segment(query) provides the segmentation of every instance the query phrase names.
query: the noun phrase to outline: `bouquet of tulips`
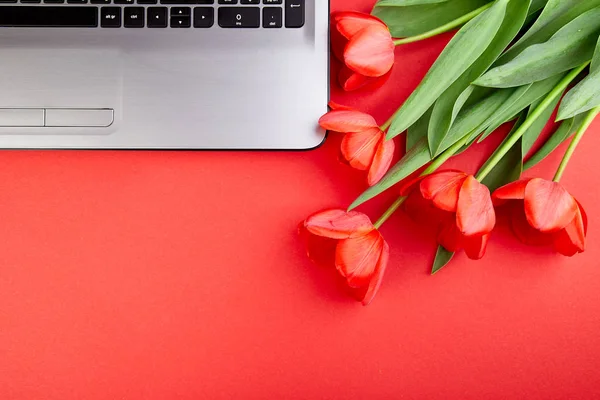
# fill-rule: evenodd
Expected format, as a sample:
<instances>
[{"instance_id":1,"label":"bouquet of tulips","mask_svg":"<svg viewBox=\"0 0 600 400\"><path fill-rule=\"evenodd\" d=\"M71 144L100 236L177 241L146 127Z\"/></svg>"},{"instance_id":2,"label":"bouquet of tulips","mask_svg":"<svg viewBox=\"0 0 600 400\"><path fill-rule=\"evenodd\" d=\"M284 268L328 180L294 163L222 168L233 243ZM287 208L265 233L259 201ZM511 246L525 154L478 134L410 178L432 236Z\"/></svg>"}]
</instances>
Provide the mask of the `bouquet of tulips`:
<instances>
[{"instance_id":1,"label":"bouquet of tulips","mask_svg":"<svg viewBox=\"0 0 600 400\"><path fill-rule=\"evenodd\" d=\"M309 238L321 240L319 246L334 246L334 265L361 302L369 305L379 289L389 257L389 248L379 229L394 212L403 209L413 217L436 227L438 247L432 271L436 272L449 263L455 252L462 251L471 259L482 259L496 223L496 212L502 208L509 214L513 233L526 244L552 246L560 255L573 256L586 250L587 218L583 207L559 182L581 138L600 111L600 0L378 0L370 16L352 11L335 13L331 17L333 55L344 64L339 76L339 84L347 91L383 84L394 64L396 47L453 30L457 30L419 85L393 115L380 126L371 115L337 104L330 104L331 109L318 123L327 130L344 134L341 146L342 157L351 167L367 172L368 188L346 209L325 210L308 217L300 227ZM511 131L475 176L456 170L442 169L447 160L486 138L501 125L508 122L514 124ZM521 179L522 173L538 163L572 137L571 142L553 179ZM388 190L396 191L398 198L376 222L355 208ZM557 107L556 129L538 151L527 156ZM406 142L406 154L392 167L397 139Z\"/></svg>"}]
</instances>

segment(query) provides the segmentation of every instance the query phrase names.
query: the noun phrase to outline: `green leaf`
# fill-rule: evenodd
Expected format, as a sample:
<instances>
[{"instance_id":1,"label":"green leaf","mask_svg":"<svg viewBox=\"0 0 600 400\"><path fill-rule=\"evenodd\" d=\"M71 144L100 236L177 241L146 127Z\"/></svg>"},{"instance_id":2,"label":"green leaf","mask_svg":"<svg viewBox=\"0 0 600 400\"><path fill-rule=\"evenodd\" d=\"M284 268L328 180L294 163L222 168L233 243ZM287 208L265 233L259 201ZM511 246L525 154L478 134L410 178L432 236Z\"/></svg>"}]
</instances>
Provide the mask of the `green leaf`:
<instances>
[{"instance_id":1,"label":"green leaf","mask_svg":"<svg viewBox=\"0 0 600 400\"><path fill-rule=\"evenodd\" d=\"M508 0L497 0L493 6L483 12L463 26L447 45L420 84L405 102L396 115L388 133L388 140L403 132L423 115L442 93L478 59L492 41L502 22Z\"/></svg>"},{"instance_id":2,"label":"green leaf","mask_svg":"<svg viewBox=\"0 0 600 400\"><path fill-rule=\"evenodd\" d=\"M469 85L484 73L500 55L517 35L525 21L531 0L512 0L508 3L502 24L487 48L483 53L438 99L435 103L428 131L429 145L432 154L439 154L439 148L448 132L456 116L474 89Z\"/></svg>"},{"instance_id":3,"label":"green leaf","mask_svg":"<svg viewBox=\"0 0 600 400\"><path fill-rule=\"evenodd\" d=\"M537 140L550 119L552 114L559 102L562 95L561 93L548 107L547 106L540 115L524 133L522 139L522 148L523 158L527 155ZM538 107L542 100L538 100L530 106L528 116L530 116L534 110Z\"/></svg>"},{"instance_id":4,"label":"green leaf","mask_svg":"<svg viewBox=\"0 0 600 400\"><path fill-rule=\"evenodd\" d=\"M560 81L565 75L561 74L530 85L525 85L517 89L513 96L507 101L505 105L494 114L489 120L484 123L482 127L485 131L479 141L480 142L486 138L500 126L505 123L514 119L523 110L528 107L534 102L549 93Z\"/></svg>"},{"instance_id":5,"label":"green leaf","mask_svg":"<svg viewBox=\"0 0 600 400\"><path fill-rule=\"evenodd\" d=\"M491 115L487 120L482 123L478 130L484 134L479 138L478 142L482 142L484 140L501 125L514 119L520 111L528 106L530 104L523 104L531 97L523 97L529 92L532 85L530 84L514 88L500 89L503 90L513 89L512 93L505 103L498 108L496 112Z\"/></svg>"},{"instance_id":6,"label":"green leaf","mask_svg":"<svg viewBox=\"0 0 600 400\"><path fill-rule=\"evenodd\" d=\"M570 118L562 122L560 125L552 135L534 155L527 160L524 166L525 171L533 167L543 160L574 134L576 129L580 126L583 120L583 113L581 115L575 118Z\"/></svg>"},{"instance_id":7,"label":"green leaf","mask_svg":"<svg viewBox=\"0 0 600 400\"><path fill-rule=\"evenodd\" d=\"M475 84L490 87L514 87L542 80L562 72L567 71L580 65L592 58L600 29L600 6L584 13L563 27L546 42L529 46L511 61L505 64L491 69L476 81Z\"/></svg>"},{"instance_id":8,"label":"green leaf","mask_svg":"<svg viewBox=\"0 0 600 400\"><path fill-rule=\"evenodd\" d=\"M349 210L352 210L365 202L375 197L404 179L431 161L431 158L426 139L424 138L415 144L413 148L405 154L403 158L393 167L388 172L377 184L368 189L362 194L350 205Z\"/></svg>"},{"instance_id":9,"label":"green leaf","mask_svg":"<svg viewBox=\"0 0 600 400\"><path fill-rule=\"evenodd\" d=\"M596 70L600 69L600 37L599 37L591 64L590 70L591 72L595 72Z\"/></svg>"},{"instance_id":10,"label":"green leaf","mask_svg":"<svg viewBox=\"0 0 600 400\"><path fill-rule=\"evenodd\" d=\"M493 115L504 104L514 91L511 87L510 89L501 89L492 91L489 95L471 105L465 106L458 115L448 133L443 139L436 153L436 157L466 135L473 132L476 137L481 131L480 126Z\"/></svg>"},{"instance_id":11,"label":"green leaf","mask_svg":"<svg viewBox=\"0 0 600 400\"><path fill-rule=\"evenodd\" d=\"M406 150L408 151L414 147L420 140L425 139L426 141L429 123L432 111L432 107L414 124L408 128L407 132L406 141Z\"/></svg>"},{"instance_id":12,"label":"green leaf","mask_svg":"<svg viewBox=\"0 0 600 400\"><path fill-rule=\"evenodd\" d=\"M496 65L502 65L513 59L526 48L534 44L543 43L552 37L557 31L577 17L587 11L600 5L600 0L549 0L540 15L535 22L519 40L497 61ZM538 6L534 3L541 3L534 0L531 9Z\"/></svg>"},{"instance_id":13,"label":"green leaf","mask_svg":"<svg viewBox=\"0 0 600 400\"><path fill-rule=\"evenodd\" d=\"M455 253L448 251L444 247L440 245L437 250L431 273L433 275L446 266L452 259Z\"/></svg>"},{"instance_id":14,"label":"green leaf","mask_svg":"<svg viewBox=\"0 0 600 400\"><path fill-rule=\"evenodd\" d=\"M542 9L547 5L548 1L549 0L532 0L528 13L530 15Z\"/></svg>"},{"instance_id":15,"label":"green leaf","mask_svg":"<svg viewBox=\"0 0 600 400\"><path fill-rule=\"evenodd\" d=\"M562 120L573 117L590 110L600 105L600 41L599 39L593 59L593 63L590 70L590 74L568 92L565 96L559 108L558 116L557 120Z\"/></svg>"},{"instance_id":16,"label":"green leaf","mask_svg":"<svg viewBox=\"0 0 600 400\"><path fill-rule=\"evenodd\" d=\"M490 190L492 192L508 183L518 180L522 174L523 168L522 157L523 159L522 150L521 141L512 147L508 152L483 180L482 183L486 185ZM509 134L503 142L503 144L508 140L512 133L516 131L522 124L526 118L523 112ZM489 163L489 159L482 168L485 168ZM489 158L491 158L496 154L498 150ZM502 146L501 144L498 149Z\"/></svg>"},{"instance_id":17,"label":"green leaf","mask_svg":"<svg viewBox=\"0 0 600 400\"><path fill-rule=\"evenodd\" d=\"M384 21L390 29L392 36L398 38L414 36L427 32L446 24L487 4L490 0L456 0L408 6L403 6L403 1L379 0L374 7L372 14Z\"/></svg>"}]
</instances>

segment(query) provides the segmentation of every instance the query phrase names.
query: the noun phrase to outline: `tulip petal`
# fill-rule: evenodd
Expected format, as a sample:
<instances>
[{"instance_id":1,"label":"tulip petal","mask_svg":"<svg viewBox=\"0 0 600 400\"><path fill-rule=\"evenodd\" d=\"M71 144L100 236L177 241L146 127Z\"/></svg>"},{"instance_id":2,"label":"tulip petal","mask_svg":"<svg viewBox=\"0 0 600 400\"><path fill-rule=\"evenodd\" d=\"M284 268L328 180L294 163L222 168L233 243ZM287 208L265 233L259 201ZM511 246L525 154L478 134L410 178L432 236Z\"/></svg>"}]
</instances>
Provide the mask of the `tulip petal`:
<instances>
[{"instance_id":1,"label":"tulip petal","mask_svg":"<svg viewBox=\"0 0 600 400\"><path fill-rule=\"evenodd\" d=\"M575 217L578 207L577 203L573 197L558 183L537 178L530 181L525 190L525 211L530 225L541 232L556 232L566 227Z\"/></svg>"},{"instance_id":2,"label":"tulip petal","mask_svg":"<svg viewBox=\"0 0 600 400\"><path fill-rule=\"evenodd\" d=\"M333 14L332 17L336 23L336 28L338 32L348 39L349 39L365 28L372 26L380 26L386 27L386 25L379 19L373 15L350 11L345 12L338 12Z\"/></svg>"},{"instance_id":3,"label":"tulip petal","mask_svg":"<svg viewBox=\"0 0 600 400\"><path fill-rule=\"evenodd\" d=\"M586 229L583 214L578 207L576 215L572 222L563 229L554 234L554 247L556 251L563 255L571 257L578 253L584 252L586 247L585 243L586 241Z\"/></svg>"},{"instance_id":4,"label":"tulip petal","mask_svg":"<svg viewBox=\"0 0 600 400\"><path fill-rule=\"evenodd\" d=\"M510 207L510 223L511 229L515 236L523 243L530 246L543 246L551 244L553 238L551 234L543 233L532 227L527 220L523 204L522 202L515 202Z\"/></svg>"},{"instance_id":5,"label":"tulip petal","mask_svg":"<svg viewBox=\"0 0 600 400\"><path fill-rule=\"evenodd\" d=\"M468 257L473 260L479 260L483 258L486 252L487 246L490 237L490 233L482 236L477 236L465 237L463 242L465 252Z\"/></svg>"},{"instance_id":6,"label":"tulip petal","mask_svg":"<svg viewBox=\"0 0 600 400\"><path fill-rule=\"evenodd\" d=\"M353 91L361 88L365 86L371 82L375 78L366 77L355 72L346 67L342 67L339 73L338 77L338 81L341 87L346 91Z\"/></svg>"},{"instance_id":7,"label":"tulip petal","mask_svg":"<svg viewBox=\"0 0 600 400\"><path fill-rule=\"evenodd\" d=\"M316 235L333 239L344 239L353 238L366 235L374 229L374 227L369 218L365 214L355 211L351 211L347 212L343 210L337 210L333 209L320 212L308 217L304 223L305 228L311 233Z\"/></svg>"},{"instance_id":8,"label":"tulip petal","mask_svg":"<svg viewBox=\"0 0 600 400\"><path fill-rule=\"evenodd\" d=\"M373 128L363 132L353 133L349 133L344 136L341 145L341 152L347 162L354 168L361 170L366 170L370 168L375 156L378 146L378 144L384 136L383 132L378 128Z\"/></svg>"},{"instance_id":9,"label":"tulip petal","mask_svg":"<svg viewBox=\"0 0 600 400\"><path fill-rule=\"evenodd\" d=\"M336 250L336 257L335 261L336 267L342 276L346 278L349 286L356 289L368 286L373 276L384 247L384 241L382 236L376 229L366 235L339 241Z\"/></svg>"},{"instance_id":10,"label":"tulip petal","mask_svg":"<svg viewBox=\"0 0 600 400\"><path fill-rule=\"evenodd\" d=\"M362 297L362 304L366 306L370 304L379 290L388 263L389 257L389 246L384 240L382 250L378 261L368 287L366 291Z\"/></svg>"},{"instance_id":11,"label":"tulip petal","mask_svg":"<svg viewBox=\"0 0 600 400\"><path fill-rule=\"evenodd\" d=\"M478 181L472 176L468 176L461 188L457 208L457 213L456 217L458 229L466 236L480 236L490 233L493 229L496 223L496 217L489 189Z\"/></svg>"},{"instance_id":12,"label":"tulip petal","mask_svg":"<svg viewBox=\"0 0 600 400\"><path fill-rule=\"evenodd\" d=\"M449 170L435 173L426 177L421 181L420 188L422 194L425 199L432 200L435 206L445 211L456 212L457 208L460 190L463 183L468 175L460 171Z\"/></svg>"},{"instance_id":13,"label":"tulip petal","mask_svg":"<svg viewBox=\"0 0 600 400\"><path fill-rule=\"evenodd\" d=\"M354 109L348 106L342 105L337 103L333 101L329 101L328 103L328 107L332 110L340 110L351 111L355 111Z\"/></svg>"},{"instance_id":14,"label":"tulip petal","mask_svg":"<svg viewBox=\"0 0 600 400\"><path fill-rule=\"evenodd\" d=\"M349 40L336 29L330 29L330 50L334 57L342 63L344 63L344 51L346 46ZM336 22L333 22L331 26L335 26Z\"/></svg>"},{"instance_id":15,"label":"tulip petal","mask_svg":"<svg viewBox=\"0 0 600 400\"><path fill-rule=\"evenodd\" d=\"M306 248L308 258L315 264L320 267L329 267L335 264L335 251L337 244L337 240L315 235L310 233L303 223L299 226L299 235Z\"/></svg>"},{"instance_id":16,"label":"tulip petal","mask_svg":"<svg viewBox=\"0 0 600 400\"><path fill-rule=\"evenodd\" d=\"M361 132L378 126L375 120L371 115L354 110L333 110L321 117L318 124L323 128L329 130L343 133L356 132Z\"/></svg>"},{"instance_id":17,"label":"tulip petal","mask_svg":"<svg viewBox=\"0 0 600 400\"><path fill-rule=\"evenodd\" d=\"M458 229L453 219L448 219L443 222L439 230L437 237L437 242L447 250L451 252L456 252L462 249L464 244L463 243L464 236L462 234Z\"/></svg>"},{"instance_id":18,"label":"tulip petal","mask_svg":"<svg viewBox=\"0 0 600 400\"><path fill-rule=\"evenodd\" d=\"M508 200L520 200L525 198L525 190L527 185L532 179L524 179L506 185L498 189L493 193L492 198L494 205L498 206L504 204Z\"/></svg>"},{"instance_id":19,"label":"tulip petal","mask_svg":"<svg viewBox=\"0 0 600 400\"><path fill-rule=\"evenodd\" d=\"M360 31L350 39L344 50L344 63L351 69L356 72L368 77L379 77L385 75L392 67L394 63L394 53L395 47L389 30L383 26L370 26Z\"/></svg>"},{"instance_id":20,"label":"tulip petal","mask_svg":"<svg viewBox=\"0 0 600 400\"><path fill-rule=\"evenodd\" d=\"M386 140L383 134L377 147L371 166L370 165L367 181L369 186L372 186L379 182L387 172L393 160L395 149L395 144L394 140Z\"/></svg>"}]
</instances>

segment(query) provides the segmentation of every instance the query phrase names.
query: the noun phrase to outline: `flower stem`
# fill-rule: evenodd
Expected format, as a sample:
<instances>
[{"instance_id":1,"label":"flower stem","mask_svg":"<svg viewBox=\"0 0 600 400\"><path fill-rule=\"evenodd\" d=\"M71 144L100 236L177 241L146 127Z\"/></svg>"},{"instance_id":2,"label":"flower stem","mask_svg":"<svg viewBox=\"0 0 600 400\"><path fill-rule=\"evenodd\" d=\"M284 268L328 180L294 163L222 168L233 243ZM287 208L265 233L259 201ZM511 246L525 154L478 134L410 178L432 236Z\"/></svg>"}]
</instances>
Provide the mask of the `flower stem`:
<instances>
[{"instance_id":1,"label":"flower stem","mask_svg":"<svg viewBox=\"0 0 600 400\"><path fill-rule=\"evenodd\" d=\"M508 152L518 141L531 126L540 116L544 111L566 88L587 66L590 62L589 61L573 70L560 81L529 116L524 122L502 145L494 155L489 160L486 166L480 170L476 177L477 180L482 181L504 157Z\"/></svg>"},{"instance_id":2,"label":"flower stem","mask_svg":"<svg viewBox=\"0 0 600 400\"><path fill-rule=\"evenodd\" d=\"M460 140L437 157L433 161L420 175L421 177L429 175L435 171L464 146L472 134L470 133L464 137L467 140ZM379 229L399 208L407 198L407 196L401 196L392 204L374 224L375 228Z\"/></svg>"},{"instance_id":3,"label":"flower stem","mask_svg":"<svg viewBox=\"0 0 600 400\"><path fill-rule=\"evenodd\" d=\"M394 44L397 46L424 40L449 31L462 25L474 18L492 6L493 2L491 2L465 15L446 24L432 30L419 35L394 40Z\"/></svg>"},{"instance_id":4,"label":"flower stem","mask_svg":"<svg viewBox=\"0 0 600 400\"><path fill-rule=\"evenodd\" d=\"M563 175L569 162L582 138L589 127L596 117L600 112L600 107L597 107L589 111L589 112L579 128L566 152L554 177L554 182L559 182Z\"/></svg>"},{"instance_id":5,"label":"flower stem","mask_svg":"<svg viewBox=\"0 0 600 400\"><path fill-rule=\"evenodd\" d=\"M407 198L407 196L400 196L383 214L374 224L375 228L378 229L392 216L395 211L397 211Z\"/></svg>"}]
</instances>

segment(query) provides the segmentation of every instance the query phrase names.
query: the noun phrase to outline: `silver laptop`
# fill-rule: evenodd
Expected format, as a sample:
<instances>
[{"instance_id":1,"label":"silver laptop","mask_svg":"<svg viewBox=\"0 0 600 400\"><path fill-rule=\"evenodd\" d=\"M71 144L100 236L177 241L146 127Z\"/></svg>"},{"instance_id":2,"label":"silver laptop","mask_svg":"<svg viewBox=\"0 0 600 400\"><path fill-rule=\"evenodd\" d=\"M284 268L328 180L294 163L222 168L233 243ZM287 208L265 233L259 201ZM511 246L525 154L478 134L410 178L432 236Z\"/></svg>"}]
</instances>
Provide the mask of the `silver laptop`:
<instances>
[{"instance_id":1,"label":"silver laptop","mask_svg":"<svg viewBox=\"0 0 600 400\"><path fill-rule=\"evenodd\" d=\"M316 126L318 118L326 111L328 94L328 25L329 5L327 0L0 0L0 148L167 149L306 149L318 147L326 134Z\"/></svg>"}]
</instances>

